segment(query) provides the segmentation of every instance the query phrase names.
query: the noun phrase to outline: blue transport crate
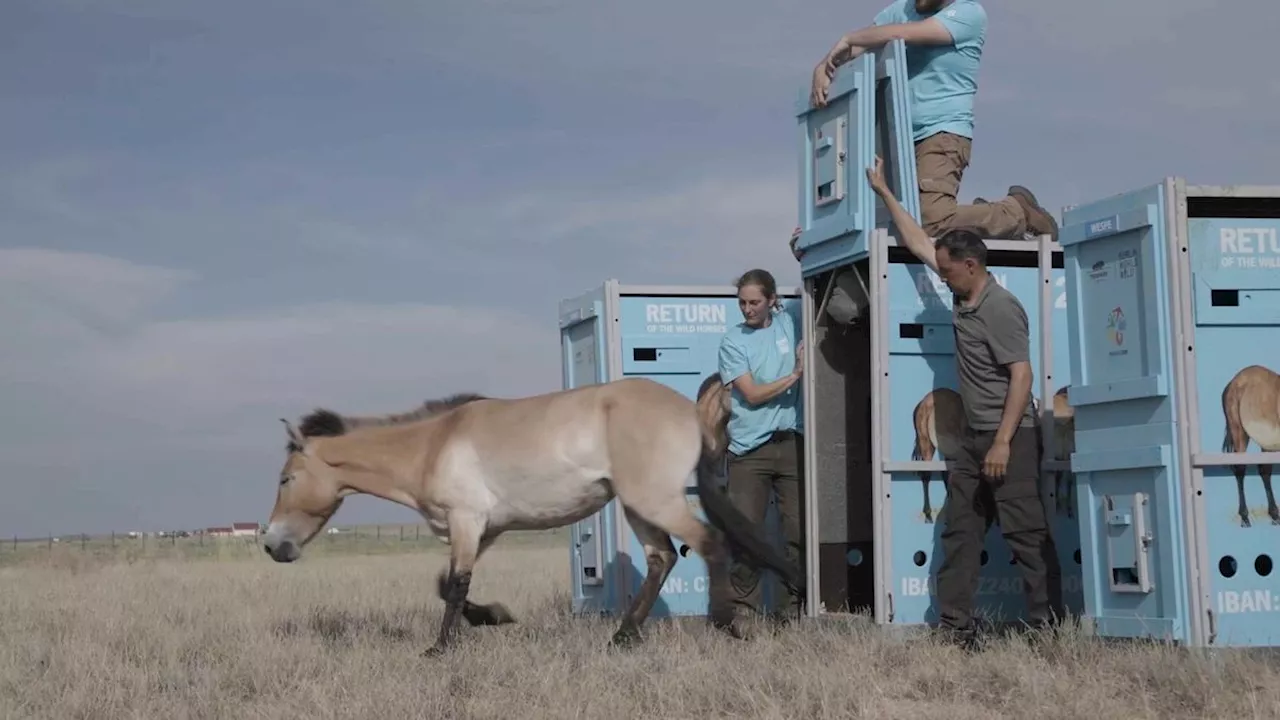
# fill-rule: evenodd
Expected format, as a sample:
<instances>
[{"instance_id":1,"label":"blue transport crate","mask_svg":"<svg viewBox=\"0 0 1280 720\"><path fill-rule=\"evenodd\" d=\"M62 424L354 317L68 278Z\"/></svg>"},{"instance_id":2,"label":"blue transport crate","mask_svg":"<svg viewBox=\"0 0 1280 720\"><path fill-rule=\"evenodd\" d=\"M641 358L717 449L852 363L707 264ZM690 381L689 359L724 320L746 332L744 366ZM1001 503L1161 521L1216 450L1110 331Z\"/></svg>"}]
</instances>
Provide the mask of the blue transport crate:
<instances>
[{"instance_id":1,"label":"blue transport crate","mask_svg":"<svg viewBox=\"0 0 1280 720\"><path fill-rule=\"evenodd\" d=\"M965 429L958 391L950 293L940 279L881 230L876 235L871 290L880 301L875 317L872 367L876 380L873 403L878 412L873 425L873 466L879 468L876 478L878 564L886 569L882 577L884 604L876 609L879 621L897 624L933 623L938 621L934 577L942 559L939 540L944 525L939 515L946 498L944 478L945 460ZM1063 387L1056 373L1069 374L1065 292L1061 250L1045 238L1037 242L987 240L992 278L1020 298L1028 314L1034 376L1033 397L1038 406L1044 450L1042 492L1062 571L1063 602L1070 613L1082 610L1080 552L1069 477L1061 450L1071 447L1070 409L1060 403L1056 415L1054 398ZM996 524L987 535L974 611L996 622L1024 619L1026 605L1021 575Z\"/></svg>"},{"instance_id":2,"label":"blue transport crate","mask_svg":"<svg viewBox=\"0 0 1280 720\"><path fill-rule=\"evenodd\" d=\"M946 500L944 475L948 450L964 423L957 390L950 294L938 277L901 247L886 229L877 229L871 236L872 255L853 266L866 290L869 310L860 321L843 325L821 310L830 300L831 275L818 275L805 281L803 310L812 351L806 354L806 456L809 546L818 548L807 565L809 587L818 589L820 602L809 613L868 612L881 624L920 625L937 621L934 580L939 556L940 513ZM1037 407L1043 444L1042 496L1058 550L1065 609L1076 615L1083 610L1077 507L1068 462L1074 433L1065 380L1071 371L1062 249L1046 237L1033 241L987 240L992 276L1021 299L1028 314ZM987 537L975 611L996 622L1026 618L1021 574L995 524Z\"/></svg>"},{"instance_id":3,"label":"blue transport crate","mask_svg":"<svg viewBox=\"0 0 1280 720\"><path fill-rule=\"evenodd\" d=\"M857 217L841 235L816 208L814 127L846 118L850 134L844 146L883 157L886 180L910 215L919 221L920 212L904 43L895 41L841 70L845 82L830 93L841 101L823 110L808 109L806 87L802 107L800 219L802 229L805 331L813 351L806 354L806 477L808 546L819 548L806 563L810 587L818 589L819 600L808 613L868 612L880 623L915 625L936 621L933 578L938 564L938 514L944 504L948 408L958 407L949 293L936 276L896 244L892 224L864 176L874 157L856 155L844 176L856 203L841 205L840 218ZM1066 609L1082 610L1081 566L1072 477L1066 462L1074 430L1065 390L1071 356L1067 349L1066 300L1061 248L1044 238L1038 241L989 241L995 278L1021 298L1028 313L1044 450L1043 494L1059 553ZM1021 577L995 525L987 538L975 611L997 619L1015 620L1026 615ZM823 311L836 285L848 290L850 278L858 278L869 310L856 321L845 325Z\"/></svg>"},{"instance_id":4,"label":"blue transport crate","mask_svg":"<svg viewBox=\"0 0 1280 720\"><path fill-rule=\"evenodd\" d=\"M885 159L885 178L911 216L919 218L919 201L907 79L906 47L902 40L894 40L878 52L868 52L837 70L828 91L828 104L822 108L811 107L808 83L800 89L796 107L799 129L799 223L802 233L796 246L806 252L801 261L802 278L864 259L869 252L868 237L877 224L875 196L865 177L865 170L873 165L876 154Z\"/></svg>"},{"instance_id":5,"label":"blue transport crate","mask_svg":"<svg viewBox=\"0 0 1280 720\"><path fill-rule=\"evenodd\" d=\"M868 235L874 224L873 193L865 176L865 169L874 162L876 59L873 53L867 53L838 69L829 88L826 107L814 108L810 105L808 84L802 88L796 109L799 129L799 225L802 233L796 245L805 252L801 262L801 274L805 277L866 256Z\"/></svg>"},{"instance_id":6,"label":"blue transport crate","mask_svg":"<svg viewBox=\"0 0 1280 720\"><path fill-rule=\"evenodd\" d=\"M1067 210L1060 238L1065 250L1074 360L1071 395L1077 422L1075 455L1084 557L1085 610L1098 635L1165 639L1193 645L1280 646L1280 575L1273 566L1280 546L1280 516L1271 487L1272 464L1280 460L1280 238L1280 187L1193 187L1176 177Z\"/></svg>"},{"instance_id":7,"label":"blue transport crate","mask_svg":"<svg viewBox=\"0 0 1280 720\"><path fill-rule=\"evenodd\" d=\"M694 399L703 380L717 371L718 347L726 329L742 321L734 287L629 286L610 280L594 291L561 302L559 317L564 388L572 388L637 376L652 378ZM571 539L572 604L574 613L615 615L625 611L648 569L643 551L615 499L599 512L573 525ZM705 615L709 598L706 562L679 539L672 538L680 555L652 610L650 617ZM694 474L687 481L689 502L703 519ZM786 308L798 314L798 290L779 290ZM765 523L777 543L776 510L771 506ZM764 602L769 607L776 591L773 582L765 581ZM763 578L772 579L772 572L764 572Z\"/></svg>"}]
</instances>

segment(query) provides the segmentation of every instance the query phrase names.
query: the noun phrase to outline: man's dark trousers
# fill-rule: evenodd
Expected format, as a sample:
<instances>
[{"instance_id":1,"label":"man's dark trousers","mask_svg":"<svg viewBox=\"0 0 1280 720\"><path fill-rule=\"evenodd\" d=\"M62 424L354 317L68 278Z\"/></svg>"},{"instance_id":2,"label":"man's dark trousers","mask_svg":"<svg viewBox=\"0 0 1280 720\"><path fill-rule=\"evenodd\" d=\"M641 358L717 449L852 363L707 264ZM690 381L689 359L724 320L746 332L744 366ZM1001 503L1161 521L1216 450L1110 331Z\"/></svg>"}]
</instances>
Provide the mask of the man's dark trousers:
<instances>
[{"instance_id":1,"label":"man's dark trousers","mask_svg":"<svg viewBox=\"0 0 1280 720\"><path fill-rule=\"evenodd\" d=\"M992 521L998 519L1003 535L1023 575L1028 602L1028 620L1035 626L1054 622L1061 613L1061 572L1056 549L1050 534L1039 491L1041 445L1036 427L1018 427L1010 444L1010 453L1005 476L998 479L988 479L982 471L984 461L997 432L969 430L949 475L941 538L943 561L937 573L936 583L942 628L967 634L973 630L972 610L981 572L980 558L986 533Z\"/></svg>"}]
</instances>

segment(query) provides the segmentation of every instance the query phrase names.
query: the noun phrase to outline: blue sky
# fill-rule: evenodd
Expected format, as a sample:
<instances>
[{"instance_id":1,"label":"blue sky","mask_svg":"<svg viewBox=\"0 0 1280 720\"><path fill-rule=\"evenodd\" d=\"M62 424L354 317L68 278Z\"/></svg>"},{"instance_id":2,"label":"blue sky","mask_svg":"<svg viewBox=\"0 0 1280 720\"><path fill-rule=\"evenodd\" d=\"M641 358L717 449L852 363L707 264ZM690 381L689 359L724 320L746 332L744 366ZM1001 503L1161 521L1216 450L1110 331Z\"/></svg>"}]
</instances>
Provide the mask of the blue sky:
<instances>
[{"instance_id":1,"label":"blue sky","mask_svg":"<svg viewBox=\"0 0 1280 720\"><path fill-rule=\"evenodd\" d=\"M723 284L749 266L770 267L785 284L799 281L785 243L796 217L793 104L817 61L842 31L867 24L883 2L442 0L438 2L9 0L0 7L0 257L0 455L5 458L0 535L146 530L264 520L273 501L284 436L279 421L321 404L352 412L394 411L428 397L468 389L497 394L540 393L560 385L556 303L614 276L625 282ZM1196 183L1278 183L1280 82L1257 57L1280 18L1275 2L1241 0L1226 14L1186 0L1068 3L986 2L990 23L977 104L978 132L961 197L996 196L1011 183L1029 185L1052 210L1181 174ZM415 521L411 512L358 497L341 510L336 522Z\"/></svg>"}]
</instances>

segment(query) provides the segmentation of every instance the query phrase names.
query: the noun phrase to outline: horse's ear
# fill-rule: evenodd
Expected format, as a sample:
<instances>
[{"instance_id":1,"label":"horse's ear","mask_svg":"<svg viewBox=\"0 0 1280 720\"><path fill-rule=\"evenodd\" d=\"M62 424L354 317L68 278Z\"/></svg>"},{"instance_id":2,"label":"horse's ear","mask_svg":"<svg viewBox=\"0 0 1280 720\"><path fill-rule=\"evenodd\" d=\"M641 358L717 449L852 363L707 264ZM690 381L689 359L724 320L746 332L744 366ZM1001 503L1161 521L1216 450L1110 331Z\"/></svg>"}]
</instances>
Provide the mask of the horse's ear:
<instances>
[{"instance_id":1,"label":"horse's ear","mask_svg":"<svg viewBox=\"0 0 1280 720\"><path fill-rule=\"evenodd\" d=\"M291 444L300 450L306 447L306 440L290 422L284 418L280 418L281 422L285 425Z\"/></svg>"}]
</instances>

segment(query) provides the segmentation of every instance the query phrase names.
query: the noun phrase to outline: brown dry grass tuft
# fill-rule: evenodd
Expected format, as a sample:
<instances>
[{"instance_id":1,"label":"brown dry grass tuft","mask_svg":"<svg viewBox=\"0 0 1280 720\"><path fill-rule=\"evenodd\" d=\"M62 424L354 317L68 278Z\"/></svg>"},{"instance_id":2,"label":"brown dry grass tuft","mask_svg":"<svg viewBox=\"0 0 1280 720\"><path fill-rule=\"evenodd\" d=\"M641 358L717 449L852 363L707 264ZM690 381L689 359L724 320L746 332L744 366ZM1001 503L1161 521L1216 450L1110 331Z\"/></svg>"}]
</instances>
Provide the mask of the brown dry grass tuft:
<instances>
[{"instance_id":1,"label":"brown dry grass tuft","mask_svg":"<svg viewBox=\"0 0 1280 720\"><path fill-rule=\"evenodd\" d=\"M1234 656L1213 662L1167 649L1102 647L1074 638L1060 639L1040 653L1012 640L974 658L921 641L894 641L857 622L807 626L744 644L713 633L698 622L649 624L645 646L622 655L605 651L613 620L576 620L567 615L567 553L564 548L497 547L483 562L473 583L473 599L508 603L520 624L466 631L465 644L453 657L432 661L418 655L433 642L441 605L434 595L436 573L446 561L440 552L365 557L312 556L291 567L249 557L225 562L162 559L89 565L52 557L49 567L31 563L0 570L0 718L707 718L1090 718L1239 718L1280 716L1280 673L1263 663Z\"/></svg>"}]
</instances>

